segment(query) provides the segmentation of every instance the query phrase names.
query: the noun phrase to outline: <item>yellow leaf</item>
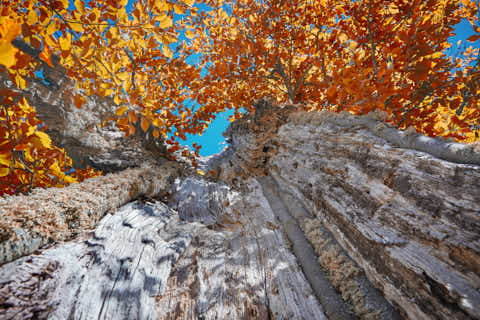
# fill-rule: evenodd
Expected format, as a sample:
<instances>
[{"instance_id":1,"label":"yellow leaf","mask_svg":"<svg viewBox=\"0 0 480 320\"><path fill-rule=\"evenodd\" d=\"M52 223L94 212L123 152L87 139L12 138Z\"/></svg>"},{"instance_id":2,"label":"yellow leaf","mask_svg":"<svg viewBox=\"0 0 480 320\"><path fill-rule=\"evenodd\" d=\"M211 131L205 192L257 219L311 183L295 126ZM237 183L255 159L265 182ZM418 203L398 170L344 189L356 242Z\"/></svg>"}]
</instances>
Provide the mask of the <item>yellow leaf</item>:
<instances>
[{"instance_id":1,"label":"yellow leaf","mask_svg":"<svg viewBox=\"0 0 480 320\"><path fill-rule=\"evenodd\" d=\"M169 8L168 7L165 1L164 0L160 1L158 0L154 2L154 7L158 12L165 11Z\"/></svg>"},{"instance_id":2,"label":"yellow leaf","mask_svg":"<svg viewBox=\"0 0 480 320\"><path fill-rule=\"evenodd\" d=\"M164 44L163 46L162 44L162 51L165 56L169 58L173 58L173 53L170 49L169 46Z\"/></svg>"},{"instance_id":3,"label":"yellow leaf","mask_svg":"<svg viewBox=\"0 0 480 320\"><path fill-rule=\"evenodd\" d=\"M165 29L171 27L173 25L173 21L172 20L169 16L165 15L164 15L159 22L159 27L163 29Z\"/></svg>"},{"instance_id":4,"label":"yellow leaf","mask_svg":"<svg viewBox=\"0 0 480 320\"><path fill-rule=\"evenodd\" d=\"M67 175L64 177L64 181L67 183L73 183L77 182L77 179L76 179L71 176Z\"/></svg>"},{"instance_id":5,"label":"yellow leaf","mask_svg":"<svg viewBox=\"0 0 480 320\"><path fill-rule=\"evenodd\" d=\"M51 147L51 140L49 136L45 133L41 131L36 131L34 135L36 135L37 136L39 141L42 147L50 149Z\"/></svg>"},{"instance_id":6,"label":"yellow leaf","mask_svg":"<svg viewBox=\"0 0 480 320\"><path fill-rule=\"evenodd\" d=\"M338 37L338 38L342 44L343 43L346 42L348 39L347 35L345 33L341 33Z\"/></svg>"},{"instance_id":7,"label":"yellow leaf","mask_svg":"<svg viewBox=\"0 0 480 320\"><path fill-rule=\"evenodd\" d=\"M188 39L192 39L194 37L194 33L192 31L188 30L189 31L186 31L185 35Z\"/></svg>"},{"instance_id":8,"label":"yellow leaf","mask_svg":"<svg viewBox=\"0 0 480 320\"><path fill-rule=\"evenodd\" d=\"M109 88L105 90L104 95L105 96L111 96L113 94L114 90Z\"/></svg>"},{"instance_id":9,"label":"yellow leaf","mask_svg":"<svg viewBox=\"0 0 480 320\"><path fill-rule=\"evenodd\" d=\"M72 30L76 32L83 32L84 30L83 26L81 25L83 24L77 23L72 23L68 24L70 25Z\"/></svg>"},{"instance_id":10,"label":"yellow leaf","mask_svg":"<svg viewBox=\"0 0 480 320\"><path fill-rule=\"evenodd\" d=\"M66 10L69 6L69 0L59 0L62 2L64 10L65 8Z\"/></svg>"},{"instance_id":11,"label":"yellow leaf","mask_svg":"<svg viewBox=\"0 0 480 320\"><path fill-rule=\"evenodd\" d=\"M431 55L430 54L430 58L437 59L435 58L440 58L444 55L443 54L442 52L437 52L435 53Z\"/></svg>"},{"instance_id":12,"label":"yellow leaf","mask_svg":"<svg viewBox=\"0 0 480 320\"><path fill-rule=\"evenodd\" d=\"M34 10L30 10L27 16L27 23L28 25L32 25L34 24L38 21L37 14Z\"/></svg>"},{"instance_id":13,"label":"yellow leaf","mask_svg":"<svg viewBox=\"0 0 480 320\"><path fill-rule=\"evenodd\" d=\"M61 179L63 179L63 178L65 175L61 169L58 164L58 162L54 162L49 168L52 173L57 177Z\"/></svg>"},{"instance_id":14,"label":"yellow leaf","mask_svg":"<svg viewBox=\"0 0 480 320\"><path fill-rule=\"evenodd\" d=\"M196 0L183 0L184 3L190 7L194 5L195 1Z\"/></svg>"},{"instance_id":15,"label":"yellow leaf","mask_svg":"<svg viewBox=\"0 0 480 320\"><path fill-rule=\"evenodd\" d=\"M75 0L74 3L74 4L76 8L76 10L78 10L82 15L84 14L84 10L83 5L81 0Z\"/></svg>"},{"instance_id":16,"label":"yellow leaf","mask_svg":"<svg viewBox=\"0 0 480 320\"><path fill-rule=\"evenodd\" d=\"M201 175L205 175L205 173L201 170L197 170L197 173Z\"/></svg>"},{"instance_id":17,"label":"yellow leaf","mask_svg":"<svg viewBox=\"0 0 480 320\"><path fill-rule=\"evenodd\" d=\"M127 80L130 76L131 75L127 72L121 72L117 74L116 75L119 79L123 81ZM123 64L126 65L130 62L129 61L126 57L123 61Z\"/></svg>"},{"instance_id":18,"label":"yellow leaf","mask_svg":"<svg viewBox=\"0 0 480 320\"><path fill-rule=\"evenodd\" d=\"M21 31L21 26L17 23L10 19L6 19L0 26L0 63L9 68L15 65L16 61L15 54L19 51L14 47L12 46L11 41L20 35Z\"/></svg>"},{"instance_id":19,"label":"yellow leaf","mask_svg":"<svg viewBox=\"0 0 480 320\"><path fill-rule=\"evenodd\" d=\"M62 51L68 51L70 48L70 41L66 37L62 37L58 39L60 40L59 41L60 47Z\"/></svg>"},{"instance_id":20,"label":"yellow leaf","mask_svg":"<svg viewBox=\"0 0 480 320\"><path fill-rule=\"evenodd\" d=\"M9 173L9 168L5 168L4 167L0 168L0 177L3 177L8 175Z\"/></svg>"},{"instance_id":21,"label":"yellow leaf","mask_svg":"<svg viewBox=\"0 0 480 320\"><path fill-rule=\"evenodd\" d=\"M122 107L116 110L115 114L119 116L123 115L127 110L128 108L126 106L122 106Z\"/></svg>"},{"instance_id":22,"label":"yellow leaf","mask_svg":"<svg viewBox=\"0 0 480 320\"><path fill-rule=\"evenodd\" d=\"M46 31L47 35L51 35L56 32L56 28L54 23L51 23L47 26Z\"/></svg>"},{"instance_id":23,"label":"yellow leaf","mask_svg":"<svg viewBox=\"0 0 480 320\"><path fill-rule=\"evenodd\" d=\"M0 154L0 164L7 166L10 166L11 160L11 153L9 152L7 153Z\"/></svg>"},{"instance_id":24,"label":"yellow leaf","mask_svg":"<svg viewBox=\"0 0 480 320\"><path fill-rule=\"evenodd\" d=\"M120 104L122 100L119 95L118 92L117 93L114 98L114 102L117 106L118 105Z\"/></svg>"},{"instance_id":25,"label":"yellow leaf","mask_svg":"<svg viewBox=\"0 0 480 320\"><path fill-rule=\"evenodd\" d=\"M131 82L130 78L128 78L123 82L122 87L125 91L125 92L129 93L128 92L131 86Z\"/></svg>"},{"instance_id":26,"label":"yellow leaf","mask_svg":"<svg viewBox=\"0 0 480 320\"><path fill-rule=\"evenodd\" d=\"M184 11L182 7L176 4L174 4L174 10L176 14L184 14Z\"/></svg>"},{"instance_id":27,"label":"yellow leaf","mask_svg":"<svg viewBox=\"0 0 480 320\"><path fill-rule=\"evenodd\" d=\"M21 89L24 89L26 86L26 80L19 74L17 74L15 78L17 87Z\"/></svg>"},{"instance_id":28,"label":"yellow leaf","mask_svg":"<svg viewBox=\"0 0 480 320\"><path fill-rule=\"evenodd\" d=\"M141 127L144 132L146 132L148 130L149 126L150 125L148 120L146 118L142 117L141 122Z\"/></svg>"}]
</instances>

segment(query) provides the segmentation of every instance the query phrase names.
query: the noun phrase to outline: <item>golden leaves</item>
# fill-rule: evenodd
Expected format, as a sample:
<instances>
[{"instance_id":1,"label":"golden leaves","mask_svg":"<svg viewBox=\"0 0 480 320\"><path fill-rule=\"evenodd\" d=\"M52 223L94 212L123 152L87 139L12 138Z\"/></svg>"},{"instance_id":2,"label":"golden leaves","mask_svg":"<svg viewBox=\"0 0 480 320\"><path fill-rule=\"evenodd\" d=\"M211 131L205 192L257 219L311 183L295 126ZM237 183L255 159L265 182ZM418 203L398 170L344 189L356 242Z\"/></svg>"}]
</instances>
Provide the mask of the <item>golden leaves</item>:
<instances>
[{"instance_id":1,"label":"golden leaves","mask_svg":"<svg viewBox=\"0 0 480 320\"><path fill-rule=\"evenodd\" d=\"M115 111L115 114L119 116L121 116L129 109L125 106L123 106L121 107Z\"/></svg>"},{"instance_id":2,"label":"golden leaves","mask_svg":"<svg viewBox=\"0 0 480 320\"><path fill-rule=\"evenodd\" d=\"M173 24L173 22L172 18L167 15L162 15L164 16L160 17L159 23L159 27L163 29L165 29L171 27Z\"/></svg>"},{"instance_id":3,"label":"golden leaves","mask_svg":"<svg viewBox=\"0 0 480 320\"><path fill-rule=\"evenodd\" d=\"M17 23L11 19L5 19L0 26L0 64L2 64L8 68L12 67L16 63L15 54L19 51L10 43L21 34L21 26Z\"/></svg>"},{"instance_id":4,"label":"golden leaves","mask_svg":"<svg viewBox=\"0 0 480 320\"><path fill-rule=\"evenodd\" d=\"M169 47L168 45L164 44L162 47L162 51L165 56L171 59L172 57L173 59L173 53Z\"/></svg>"},{"instance_id":5,"label":"golden leaves","mask_svg":"<svg viewBox=\"0 0 480 320\"><path fill-rule=\"evenodd\" d=\"M37 131L33 134L37 137L33 139L32 138L35 147L40 148L38 149L43 148L49 149L52 147L52 143L50 138L45 132L39 131Z\"/></svg>"},{"instance_id":6,"label":"golden leaves","mask_svg":"<svg viewBox=\"0 0 480 320\"><path fill-rule=\"evenodd\" d=\"M10 151L5 152L7 153L0 153L0 163L1 165L9 167L9 166L11 162L12 155Z\"/></svg>"},{"instance_id":7,"label":"golden leaves","mask_svg":"<svg viewBox=\"0 0 480 320\"><path fill-rule=\"evenodd\" d=\"M177 14L184 14L185 12L183 8L177 4L174 4L174 12Z\"/></svg>"},{"instance_id":8,"label":"golden leaves","mask_svg":"<svg viewBox=\"0 0 480 320\"><path fill-rule=\"evenodd\" d=\"M7 103L0 107L0 195L7 194L25 193L30 191L32 187L62 186L78 180L65 174L65 170L69 170L72 161L63 150L54 146L49 136L39 129L40 121L36 118L35 109L30 106L26 100L22 99L16 103L8 103L17 94L4 88L2 92L3 98L0 104ZM79 178L96 175L97 172L77 170L76 173Z\"/></svg>"}]
</instances>

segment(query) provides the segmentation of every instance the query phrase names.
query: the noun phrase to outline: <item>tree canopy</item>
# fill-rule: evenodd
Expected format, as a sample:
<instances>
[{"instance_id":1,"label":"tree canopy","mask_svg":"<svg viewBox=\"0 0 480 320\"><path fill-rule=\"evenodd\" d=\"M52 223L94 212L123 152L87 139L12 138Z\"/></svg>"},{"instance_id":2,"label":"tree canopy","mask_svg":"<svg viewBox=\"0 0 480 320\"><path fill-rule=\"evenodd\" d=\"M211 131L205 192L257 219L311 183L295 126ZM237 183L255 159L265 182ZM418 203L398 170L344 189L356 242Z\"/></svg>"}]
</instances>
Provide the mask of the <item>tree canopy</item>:
<instances>
[{"instance_id":1,"label":"tree canopy","mask_svg":"<svg viewBox=\"0 0 480 320\"><path fill-rule=\"evenodd\" d=\"M155 139L165 139L171 152L179 149L178 139L185 139L186 134L202 133L218 112L234 108L234 119L241 117L240 108L251 111L252 100L268 96L280 103L290 102L308 110L348 111L358 115L381 109L390 124L402 129L412 126L419 132L432 136L450 137L462 142L476 142L480 128L479 72L479 49L469 45L459 47L455 55L447 54L455 25L466 18L476 31L468 40L470 45L480 39L479 5L477 0L343 0L203 0L136 0L132 1L58 0L13 0L0 2L0 68L20 90L28 85L27 80L44 68L61 66L77 86L70 103L81 109L87 95L112 97L116 107L113 122L129 136L137 130L151 131ZM0 194L26 193L35 187L61 186L100 174L93 169L71 170L72 162L66 151L53 144L35 110L18 91L2 88L0 116Z\"/></svg>"}]
</instances>

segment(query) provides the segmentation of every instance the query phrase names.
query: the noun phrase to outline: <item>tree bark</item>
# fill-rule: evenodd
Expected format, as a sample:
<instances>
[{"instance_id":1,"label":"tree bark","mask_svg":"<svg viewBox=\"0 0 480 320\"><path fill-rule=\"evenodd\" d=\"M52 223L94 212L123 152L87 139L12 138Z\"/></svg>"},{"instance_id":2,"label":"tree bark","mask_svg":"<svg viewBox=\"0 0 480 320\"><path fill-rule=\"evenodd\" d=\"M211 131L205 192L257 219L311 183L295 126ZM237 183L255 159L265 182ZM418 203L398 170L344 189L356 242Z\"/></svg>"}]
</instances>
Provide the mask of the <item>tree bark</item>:
<instances>
[{"instance_id":1,"label":"tree bark","mask_svg":"<svg viewBox=\"0 0 480 320\"><path fill-rule=\"evenodd\" d=\"M304 231L314 246L323 266L331 271L332 278L336 278L339 260L345 263L347 256L402 314L408 319L480 319L480 313L480 192L480 148L476 145L462 145L429 138L409 131L400 132L371 117L356 117L345 114L317 113L296 113L290 115L289 121L281 127L273 142L278 145L278 152L269 159L268 174L273 177L283 194L288 193L315 215L314 219L303 221ZM341 290L343 281L332 279Z\"/></svg>"},{"instance_id":2,"label":"tree bark","mask_svg":"<svg viewBox=\"0 0 480 320\"><path fill-rule=\"evenodd\" d=\"M155 197L164 196L168 190L172 181L180 172L178 163L166 162L163 166L152 168L142 168L130 169L117 173L89 179L79 184L73 184L64 188L36 189L29 195L12 196L0 200L0 214L2 218L0 222L0 265L32 252L48 244L73 239L80 233L95 227L100 219L108 212L112 211L125 204L140 197Z\"/></svg>"},{"instance_id":3,"label":"tree bark","mask_svg":"<svg viewBox=\"0 0 480 320\"><path fill-rule=\"evenodd\" d=\"M318 319L480 319L480 154L478 145L462 145L425 137L410 131L399 131L382 122L380 114L358 117L347 114L298 112L299 106L276 106L267 101L259 101L256 112L235 123L226 131L231 145L223 154L199 161L204 172L215 170L215 176L197 176L182 168L178 180L176 170L135 169L126 174L115 192L100 179L116 179L114 175L91 180L102 192L102 200L77 193L92 189L88 181L65 189L38 191L32 196L5 200L13 212L22 201L28 209L42 204L39 195L55 196L48 205L60 225L68 225L65 219L72 212L93 224L103 216L105 204L114 204L93 232L80 234L91 225L79 223L75 230L79 235L72 241L41 250L0 266L0 318L79 319ZM141 194L159 194L168 196L150 201L140 201L115 209ZM141 170L157 176L163 183L139 180L129 183L130 177L146 175ZM42 233L40 218L29 230ZM26 209L20 216L28 222ZM75 202L75 212L68 209Z\"/></svg>"}]
</instances>

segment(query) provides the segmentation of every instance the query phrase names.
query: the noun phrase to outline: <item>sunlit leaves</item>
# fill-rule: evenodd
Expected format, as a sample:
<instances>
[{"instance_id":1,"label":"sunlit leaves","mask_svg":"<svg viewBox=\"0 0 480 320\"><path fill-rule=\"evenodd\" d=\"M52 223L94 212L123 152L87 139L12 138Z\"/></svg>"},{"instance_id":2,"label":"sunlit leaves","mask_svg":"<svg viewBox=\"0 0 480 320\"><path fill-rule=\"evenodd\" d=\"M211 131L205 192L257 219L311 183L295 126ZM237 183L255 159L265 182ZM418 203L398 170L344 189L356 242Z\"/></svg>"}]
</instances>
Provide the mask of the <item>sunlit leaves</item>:
<instances>
[{"instance_id":1,"label":"sunlit leaves","mask_svg":"<svg viewBox=\"0 0 480 320\"><path fill-rule=\"evenodd\" d=\"M66 154L64 150L55 146L48 135L39 128L40 122L37 118L34 110L24 98L17 101L18 94L6 89L2 89L2 98L0 102L0 195L9 194L25 193L36 187L63 186L70 183L80 181L87 177L98 175L98 173L91 170L77 170L74 177L64 171L71 169L72 161Z\"/></svg>"},{"instance_id":2,"label":"sunlit leaves","mask_svg":"<svg viewBox=\"0 0 480 320\"><path fill-rule=\"evenodd\" d=\"M150 125L148 120L144 117L142 117L141 122L141 127L144 132L148 132L147 131Z\"/></svg>"},{"instance_id":3,"label":"sunlit leaves","mask_svg":"<svg viewBox=\"0 0 480 320\"><path fill-rule=\"evenodd\" d=\"M12 20L7 18L1 23L0 28L0 63L9 68L13 66L16 62L15 55L18 50L10 42L19 36L21 32L21 28L19 24Z\"/></svg>"},{"instance_id":4,"label":"sunlit leaves","mask_svg":"<svg viewBox=\"0 0 480 320\"><path fill-rule=\"evenodd\" d=\"M163 29L165 29L171 27L173 25L173 21L172 18L166 15L163 15L160 19L159 23L159 27Z\"/></svg>"},{"instance_id":5,"label":"sunlit leaves","mask_svg":"<svg viewBox=\"0 0 480 320\"><path fill-rule=\"evenodd\" d=\"M200 130L210 119L212 110L250 108L252 100L268 96L279 102L303 103L309 110L329 109L335 111L349 111L356 114L367 113L375 109L383 109L388 115L387 121L402 128L413 126L419 131L429 135L449 136L464 141L471 141L480 126L480 115L478 89L479 70L475 67L479 51L469 47L452 63L444 51L452 45L447 40L452 34L453 27L466 17L476 30L480 30L477 19L478 7L473 0L464 0L461 7L456 0L410 1L326 1L318 0L293 2L269 0L260 2L243 0L239 1L228 0L209 2L216 9L202 19L193 19L192 26L200 20L203 28L197 28L193 46L203 52L202 65L210 71L204 78L199 79L195 97L203 106L194 114L194 124ZM451 73L455 68L464 70L461 76ZM435 126L438 121L446 122L445 126ZM477 34L467 40L478 41ZM458 119L455 113L462 113Z\"/></svg>"}]
</instances>

